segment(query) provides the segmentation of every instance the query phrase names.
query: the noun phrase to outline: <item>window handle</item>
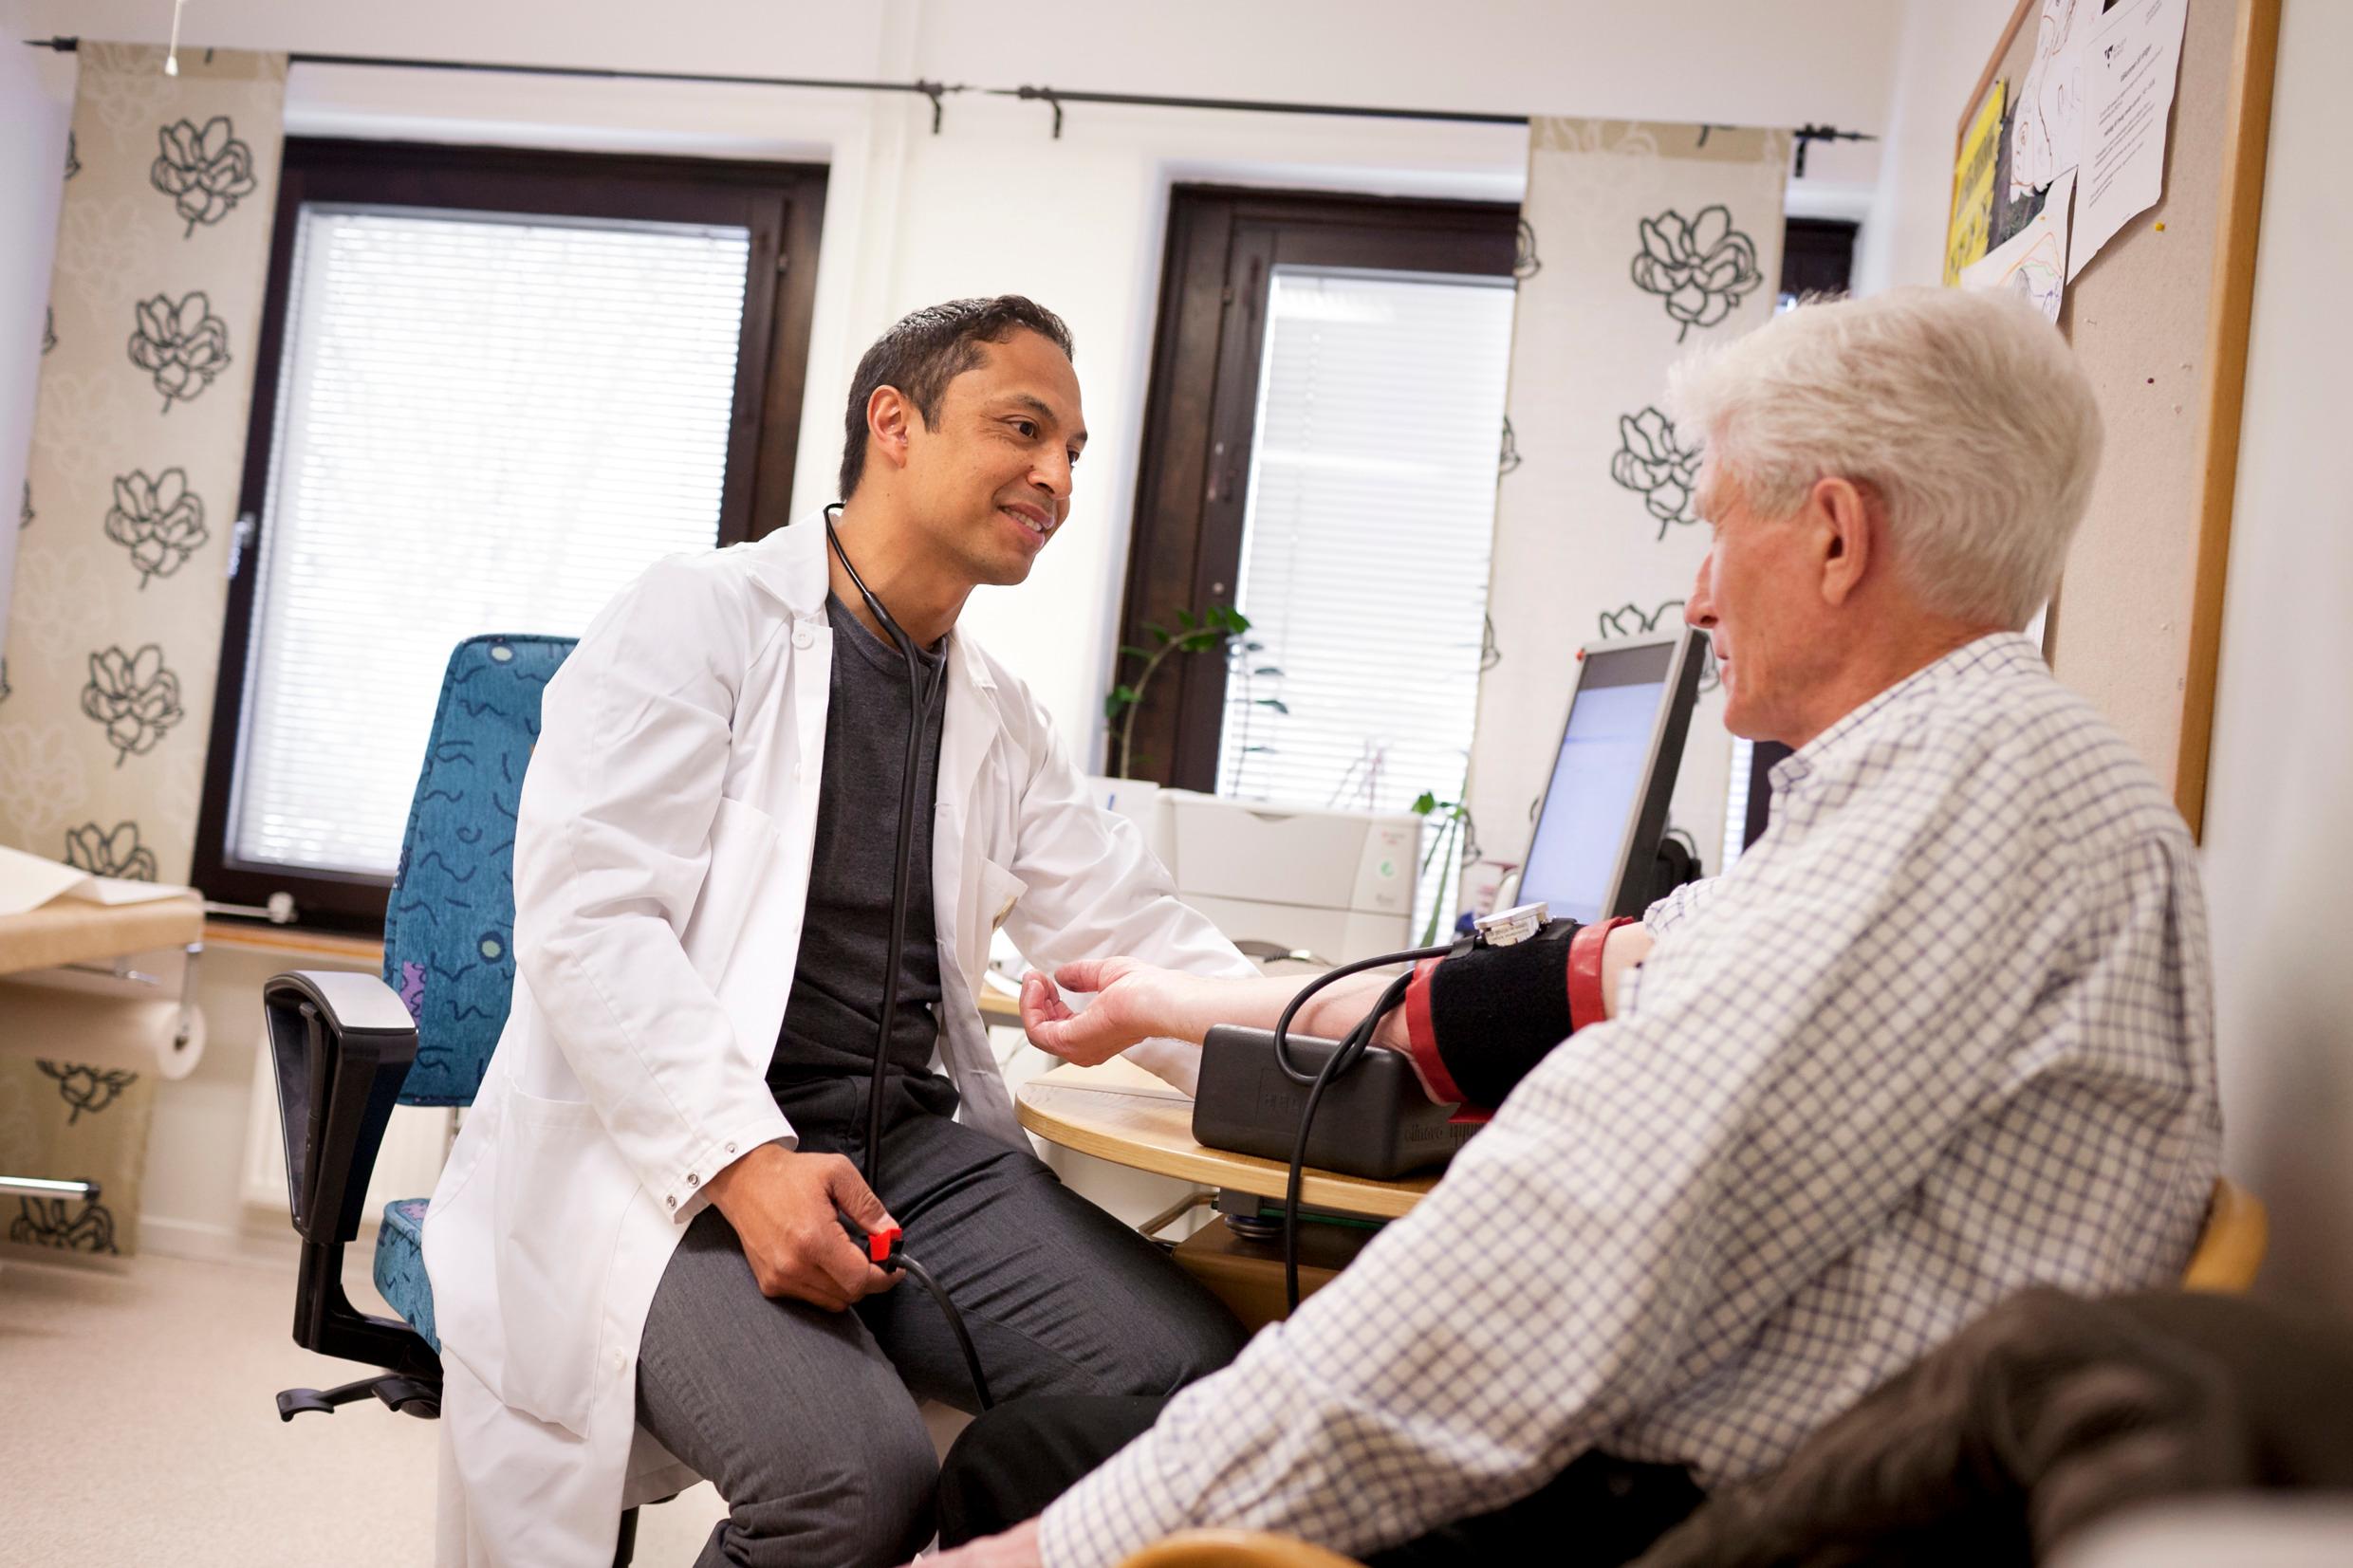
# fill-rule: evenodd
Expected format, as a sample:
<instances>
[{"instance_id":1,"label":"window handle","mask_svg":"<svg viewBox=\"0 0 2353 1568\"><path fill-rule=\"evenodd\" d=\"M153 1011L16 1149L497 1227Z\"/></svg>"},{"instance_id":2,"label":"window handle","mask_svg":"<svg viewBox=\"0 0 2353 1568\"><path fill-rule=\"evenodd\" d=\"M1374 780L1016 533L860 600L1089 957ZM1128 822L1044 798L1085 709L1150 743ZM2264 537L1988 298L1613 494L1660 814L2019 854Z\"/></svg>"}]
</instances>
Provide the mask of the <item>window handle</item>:
<instances>
[{"instance_id":1,"label":"window handle","mask_svg":"<svg viewBox=\"0 0 2353 1568\"><path fill-rule=\"evenodd\" d=\"M257 526L256 519L250 511L237 517L232 529L226 567L226 577L232 581L238 576L244 554Z\"/></svg>"}]
</instances>

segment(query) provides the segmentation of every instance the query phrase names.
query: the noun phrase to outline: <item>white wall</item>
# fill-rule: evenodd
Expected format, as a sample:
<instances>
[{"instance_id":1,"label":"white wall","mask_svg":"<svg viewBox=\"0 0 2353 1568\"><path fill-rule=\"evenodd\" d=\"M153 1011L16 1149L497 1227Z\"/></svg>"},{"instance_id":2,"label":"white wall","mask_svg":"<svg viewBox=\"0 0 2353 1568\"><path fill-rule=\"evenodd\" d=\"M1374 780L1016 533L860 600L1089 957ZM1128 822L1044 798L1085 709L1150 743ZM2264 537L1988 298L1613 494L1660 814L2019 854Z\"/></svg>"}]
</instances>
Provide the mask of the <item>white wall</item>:
<instances>
[{"instance_id":1,"label":"white wall","mask_svg":"<svg viewBox=\"0 0 2353 1568\"><path fill-rule=\"evenodd\" d=\"M1941 275L1958 120L2017 0L1905 0L1889 12L1901 18L1885 138L1881 145L1873 218L1859 239L1854 293L1868 294L1898 285L1936 283Z\"/></svg>"},{"instance_id":2,"label":"white wall","mask_svg":"<svg viewBox=\"0 0 2353 1568\"><path fill-rule=\"evenodd\" d=\"M943 135L930 135L928 104L900 97L299 68L288 87L290 129L824 158L833 167L795 509L825 500L839 454L838 406L862 345L899 312L942 297L1008 288L1032 293L1072 322L1093 434L1074 518L1026 591L981 596L969 624L1036 688L1083 757L1092 758L1116 626L1168 185L1180 177L1516 198L1525 141L1519 129L1073 106L1059 143L1043 106L966 95L949 100ZM845 6L723 0L695 8L692 26L658 24L623 3L472 6L446 0L382 8L346 1L209 0L184 13L185 41L296 50L737 73L1048 85L1097 90L1790 124L1810 120L1877 131L1883 118L1897 16L1875 0L1792 0L1773 7L1686 0L1626 9L1608 0L1489 0L1435 13L1416 0L1313 0L1274 8L1230 0L1152 9L1051 0L1014 12L932 0ZM23 0L24 32L155 39L169 10L147 0ZM1806 183L1816 208L1853 211L1878 179L1874 146L1817 148ZM24 435L0 417L0 447L21 448Z\"/></svg>"},{"instance_id":3,"label":"white wall","mask_svg":"<svg viewBox=\"0 0 2353 1568\"><path fill-rule=\"evenodd\" d=\"M2336 0L2286 0L2264 205L2204 839L2204 867L2214 927L2228 1168L2270 1204L2274 1232L2265 1288L2353 1308L2353 673L2344 631L2353 618L2353 444L2344 440L2344 366L2353 363L2353 319L2343 305L2342 272L2353 250L2353 199L2344 180L2353 143L2342 99L2342 63L2353 58L2353 9Z\"/></svg>"},{"instance_id":4,"label":"white wall","mask_svg":"<svg viewBox=\"0 0 2353 1568\"><path fill-rule=\"evenodd\" d=\"M47 52L26 48L12 42L27 32L19 0L0 2L0 235L9 236L0 246L0 648L4 648L14 559L58 213L62 198L72 68Z\"/></svg>"}]
</instances>

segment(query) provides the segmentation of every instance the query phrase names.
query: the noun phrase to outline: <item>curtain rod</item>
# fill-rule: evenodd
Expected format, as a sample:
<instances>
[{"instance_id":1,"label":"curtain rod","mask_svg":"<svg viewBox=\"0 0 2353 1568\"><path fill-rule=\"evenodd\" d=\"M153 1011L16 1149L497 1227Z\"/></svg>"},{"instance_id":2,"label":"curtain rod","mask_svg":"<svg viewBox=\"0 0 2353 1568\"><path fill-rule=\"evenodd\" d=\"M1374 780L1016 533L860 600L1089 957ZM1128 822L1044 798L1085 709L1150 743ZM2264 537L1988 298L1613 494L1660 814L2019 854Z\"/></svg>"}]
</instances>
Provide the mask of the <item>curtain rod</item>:
<instances>
[{"instance_id":1,"label":"curtain rod","mask_svg":"<svg viewBox=\"0 0 2353 1568\"><path fill-rule=\"evenodd\" d=\"M293 52L287 55L288 64L458 71L589 79L912 93L931 100L934 135L940 133L945 96L972 92L1047 103L1053 112L1052 136L1062 137L1065 103L1076 103L1524 126L1532 118L1527 115L1244 100L1088 92L1028 85L1011 88L984 88L922 80L904 82L698 73ZM1876 136L1809 123L1792 130L1797 143L1795 173L1803 177L1807 145L1814 140L1877 141ZM27 45L70 54L78 49L78 37L26 40ZM1701 126L1702 140L1712 126Z\"/></svg>"}]
</instances>

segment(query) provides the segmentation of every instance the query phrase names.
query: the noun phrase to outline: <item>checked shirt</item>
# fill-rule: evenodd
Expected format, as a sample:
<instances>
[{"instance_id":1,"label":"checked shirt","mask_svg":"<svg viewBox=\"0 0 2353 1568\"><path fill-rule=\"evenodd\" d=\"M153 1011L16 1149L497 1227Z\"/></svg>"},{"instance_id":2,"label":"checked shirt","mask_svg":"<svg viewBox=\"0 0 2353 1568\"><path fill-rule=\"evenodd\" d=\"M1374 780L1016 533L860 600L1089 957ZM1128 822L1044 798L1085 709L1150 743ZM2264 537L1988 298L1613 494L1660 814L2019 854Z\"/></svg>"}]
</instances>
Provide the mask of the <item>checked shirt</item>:
<instances>
[{"instance_id":1,"label":"checked shirt","mask_svg":"<svg viewBox=\"0 0 2353 1568\"><path fill-rule=\"evenodd\" d=\"M1658 946L1621 993L1618 1018L1582 1029L1535 1066L1429 1196L1288 1321L1264 1329L1232 1367L1178 1395L1154 1428L1047 1511L1041 1544L1049 1568L1106 1564L1182 1526L1231 1525L1284 1530L1358 1556L1529 1494L1586 1449L1687 1466L1710 1487L1772 1467L1811 1431L2005 1296L2033 1282L2099 1293L2177 1279L2201 1224L2219 1149L2206 920L2189 834L2146 768L2088 704L2055 682L2031 641L2008 632L1976 640L1880 693L1777 766L1772 827L1726 876L1681 890L1648 912Z\"/></svg>"}]
</instances>

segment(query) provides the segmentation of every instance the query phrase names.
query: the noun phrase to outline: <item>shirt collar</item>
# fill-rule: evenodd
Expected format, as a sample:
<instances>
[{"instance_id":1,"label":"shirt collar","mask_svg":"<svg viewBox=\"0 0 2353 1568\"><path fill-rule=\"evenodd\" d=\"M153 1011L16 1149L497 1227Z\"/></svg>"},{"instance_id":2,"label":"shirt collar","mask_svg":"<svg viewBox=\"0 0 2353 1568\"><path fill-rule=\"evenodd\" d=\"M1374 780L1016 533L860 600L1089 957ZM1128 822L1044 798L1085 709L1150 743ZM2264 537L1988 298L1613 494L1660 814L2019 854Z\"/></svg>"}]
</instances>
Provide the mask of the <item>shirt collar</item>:
<instances>
[{"instance_id":1,"label":"shirt collar","mask_svg":"<svg viewBox=\"0 0 2353 1568\"><path fill-rule=\"evenodd\" d=\"M1826 765L1863 744L1863 737L1877 727L1881 715L1899 711L1909 706L1907 699L1945 686L1958 678L1979 671L2004 673L2029 667L2043 668L2041 649L2021 632L2000 631L1975 639L1895 682L1843 715L1797 751L1774 766L1769 778L1777 793L1798 785Z\"/></svg>"}]
</instances>

